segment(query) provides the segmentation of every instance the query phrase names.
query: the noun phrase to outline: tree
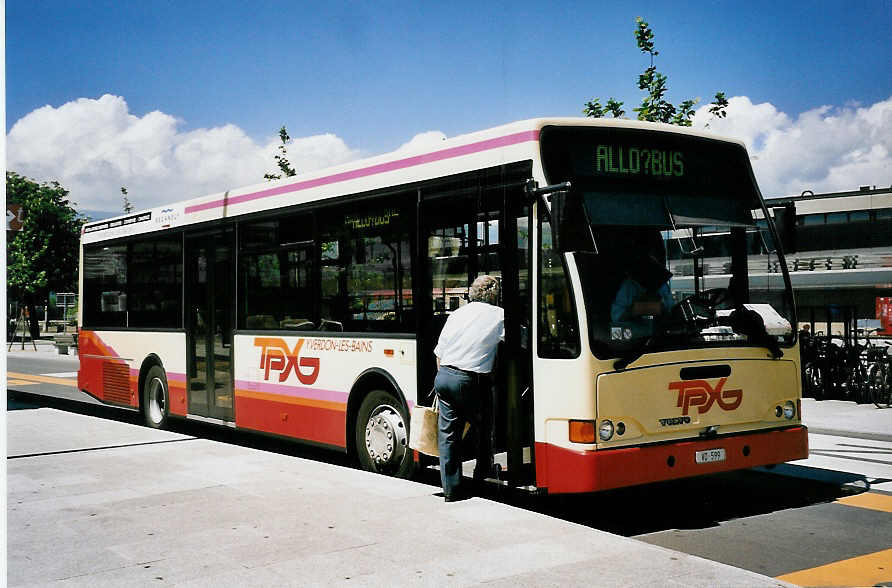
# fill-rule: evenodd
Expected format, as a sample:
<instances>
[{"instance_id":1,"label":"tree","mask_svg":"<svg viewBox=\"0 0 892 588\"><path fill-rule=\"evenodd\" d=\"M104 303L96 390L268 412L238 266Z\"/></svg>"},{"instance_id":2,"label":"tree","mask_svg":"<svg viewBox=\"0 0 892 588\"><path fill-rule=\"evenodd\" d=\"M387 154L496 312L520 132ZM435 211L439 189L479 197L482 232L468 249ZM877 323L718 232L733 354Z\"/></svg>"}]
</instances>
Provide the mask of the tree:
<instances>
[{"instance_id":1,"label":"tree","mask_svg":"<svg viewBox=\"0 0 892 588\"><path fill-rule=\"evenodd\" d=\"M667 89L667 77L656 69L654 59L659 53L655 49L653 32L648 23L638 16L636 22L635 38L640 51L650 56L650 65L638 78L638 88L646 93L639 107L633 109L637 114L637 118L642 121L659 122L691 127L694 108L699 99L691 99L681 102L677 107L665 99ZM584 104L583 113L589 117L599 118L610 114L615 118L622 118L625 112L622 108L623 104L611 97L607 102L606 106L602 106L598 97ZM717 92L710 108L710 112L715 118L725 118L728 103L723 92Z\"/></svg>"},{"instance_id":2,"label":"tree","mask_svg":"<svg viewBox=\"0 0 892 588\"><path fill-rule=\"evenodd\" d=\"M57 182L39 184L14 172L6 172L6 188L7 202L19 203L22 207L23 227L7 243L7 298L25 305L28 309L30 317L30 330L32 338L39 337L39 327L35 307L37 303L47 300L49 291L76 291L80 232L85 219L77 213L68 199L69 192Z\"/></svg>"},{"instance_id":3,"label":"tree","mask_svg":"<svg viewBox=\"0 0 892 588\"><path fill-rule=\"evenodd\" d=\"M283 176L288 177L295 176L297 172L291 165L287 158L287 144L291 142L291 138L288 133L284 124L279 131L279 135L281 143L276 149L280 152L274 158L278 167L282 173L278 174L272 173L265 173L263 178L269 181L281 179Z\"/></svg>"},{"instance_id":4,"label":"tree","mask_svg":"<svg viewBox=\"0 0 892 588\"><path fill-rule=\"evenodd\" d=\"M123 200L123 210L126 214L132 212L134 208L128 197L128 191L126 187L121 187L121 191Z\"/></svg>"}]
</instances>

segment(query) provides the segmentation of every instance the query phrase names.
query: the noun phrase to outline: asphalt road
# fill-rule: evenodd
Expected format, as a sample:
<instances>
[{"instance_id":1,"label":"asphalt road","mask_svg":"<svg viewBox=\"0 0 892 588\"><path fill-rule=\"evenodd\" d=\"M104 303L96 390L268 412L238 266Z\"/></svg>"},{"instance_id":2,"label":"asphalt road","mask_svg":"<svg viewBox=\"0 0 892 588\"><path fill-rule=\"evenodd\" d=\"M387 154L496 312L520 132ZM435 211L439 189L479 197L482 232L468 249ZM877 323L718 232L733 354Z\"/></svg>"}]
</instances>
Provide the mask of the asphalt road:
<instances>
[{"instance_id":1,"label":"asphalt road","mask_svg":"<svg viewBox=\"0 0 892 588\"><path fill-rule=\"evenodd\" d=\"M604 492L600 494L540 497L498 490L488 493L489 498L566 520L804 585L892 585L892 470L892 438L867 439L842 436L813 435L812 448L820 458L820 468L809 466L809 461L768 470L749 470ZM107 407L76 389L77 358L41 353L14 352L8 356L8 408L12 410L42 405L129 422L140 422L137 412ZM176 432L344 465L351 462L338 453L186 421L173 425ZM422 474L423 481L437 485L437 475L429 471Z\"/></svg>"}]
</instances>

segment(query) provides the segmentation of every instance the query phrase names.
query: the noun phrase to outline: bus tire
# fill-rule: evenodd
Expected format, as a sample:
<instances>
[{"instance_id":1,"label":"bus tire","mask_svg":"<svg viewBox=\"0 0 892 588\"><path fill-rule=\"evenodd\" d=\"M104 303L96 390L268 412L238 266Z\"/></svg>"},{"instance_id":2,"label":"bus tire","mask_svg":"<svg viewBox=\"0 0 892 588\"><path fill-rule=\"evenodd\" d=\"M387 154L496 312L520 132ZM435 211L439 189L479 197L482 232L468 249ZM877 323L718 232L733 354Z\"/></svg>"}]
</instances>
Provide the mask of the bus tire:
<instances>
[{"instance_id":1,"label":"bus tire","mask_svg":"<svg viewBox=\"0 0 892 588\"><path fill-rule=\"evenodd\" d=\"M363 400L357 413L355 429L355 443L357 455L362 468L369 471L402 478L411 478L415 468L413 452L408 446L408 418L406 409L396 395L387 390L376 389L369 392Z\"/></svg>"},{"instance_id":2,"label":"bus tire","mask_svg":"<svg viewBox=\"0 0 892 588\"><path fill-rule=\"evenodd\" d=\"M142 394L142 404L145 423L148 427L158 429L166 427L169 415L169 392L164 369L158 365L154 365L148 371L144 380Z\"/></svg>"}]
</instances>

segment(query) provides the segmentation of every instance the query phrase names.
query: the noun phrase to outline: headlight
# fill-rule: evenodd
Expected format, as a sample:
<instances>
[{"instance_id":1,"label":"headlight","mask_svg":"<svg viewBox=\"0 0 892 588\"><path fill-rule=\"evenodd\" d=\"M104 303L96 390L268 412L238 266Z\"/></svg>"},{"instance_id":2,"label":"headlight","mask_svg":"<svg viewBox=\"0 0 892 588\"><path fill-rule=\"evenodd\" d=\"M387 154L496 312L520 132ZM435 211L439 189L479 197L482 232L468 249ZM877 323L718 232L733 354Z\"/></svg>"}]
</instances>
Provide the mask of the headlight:
<instances>
[{"instance_id":1,"label":"headlight","mask_svg":"<svg viewBox=\"0 0 892 588\"><path fill-rule=\"evenodd\" d=\"M614 427L613 423L609 420L605 420L600 423L599 430L599 436L602 441L607 441L611 439L614 433Z\"/></svg>"},{"instance_id":2,"label":"headlight","mask_svg":"<svg viewBox=\"0 0 892 588\"><path fill-rule=\"evenodd\" d=\"M789 400L784 404L783 412L786 419L791 419L795 416L796 412L795 404Z\"/></svg>"}]
</instances>

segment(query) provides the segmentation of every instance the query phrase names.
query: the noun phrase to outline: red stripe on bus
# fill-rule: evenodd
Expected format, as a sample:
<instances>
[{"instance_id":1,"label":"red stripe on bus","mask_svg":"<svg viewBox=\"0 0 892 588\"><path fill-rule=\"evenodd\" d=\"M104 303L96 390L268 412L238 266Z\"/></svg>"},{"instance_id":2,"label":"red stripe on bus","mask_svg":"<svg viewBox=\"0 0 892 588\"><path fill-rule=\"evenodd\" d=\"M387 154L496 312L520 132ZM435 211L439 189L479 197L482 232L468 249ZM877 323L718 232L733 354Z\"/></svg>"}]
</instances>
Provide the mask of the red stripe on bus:
<instances>
[{"instance_id":1,"label":"red stripe on bus","mask_svg":"<svg viewBox=\"0 0 892 588\"><path fill-rule=\"evenodd\" d=\"M346 407L342 410L335 410L328 408L253 398L238 393L235 398L235 414L237 427L289 437L339 447L346 447Z\"/></svg>"},{"instance_id":2,"label":"red stripe on bus","mask_svg":"<svg viewBox=\"0 0 892 588\"><path fill-rule=\"evenodd\" d=\"M539 130L520 132L496 138L415 156L323 177L242 195L224 198L186 207L184 213L189 214L211 209L234 205L250 201L365 177L476 153L530 141L537 141L539 137Z\"/></svg>"},{"instance_id":3,"label":"red stripe on bus","mask_svg":"<svg viewBox=\"0 0 892 588\"><path fill-rule=\"evenodd\" d=\"M572 493L591 492L673 479L776 464L808 457L808 438L806 426L797 426L786 430L758 432L719 438L654 445L593 451L578 451L537 441L535 449L537 486L547 488L549 493ZM723 447L726 452L726 461L702 464L695 463L695 452Z\"/></svg>"},{"instance_id":4,"label":"red stripe on bus","mask_svg":"<svg viewBox=\"0 0 892 588\"><path fill-rule=\"evenodd\" d=\"M134 407L139 407L139 370L130 367L128 361L120 357L118 353L97 334L93 331L81 330L78 337L79 353L78 388L101 400L115 404L124 404ZM170 399L169 412L174 415L185 416L187 412L186 391L186 374L166 371ZM106 377L104 371L109 363L123 374L126 369L129 392L129 398L124 402L120 390L111 396L105 388Z\"/></svg>"},{"instance_id":5,"label":"red stripe on bus","mask_svg":"<svg viewBox=\"0 0 892 588\"><path fill-rule=\"evenodd\" d=\"M172 374L168 373L168 389L170 402L169 403L169 413L171 414L185 417L188 409L186 389L186 382L184 374L173 374L176 378L171 378Z\"/></svg>"}]
</instances>

